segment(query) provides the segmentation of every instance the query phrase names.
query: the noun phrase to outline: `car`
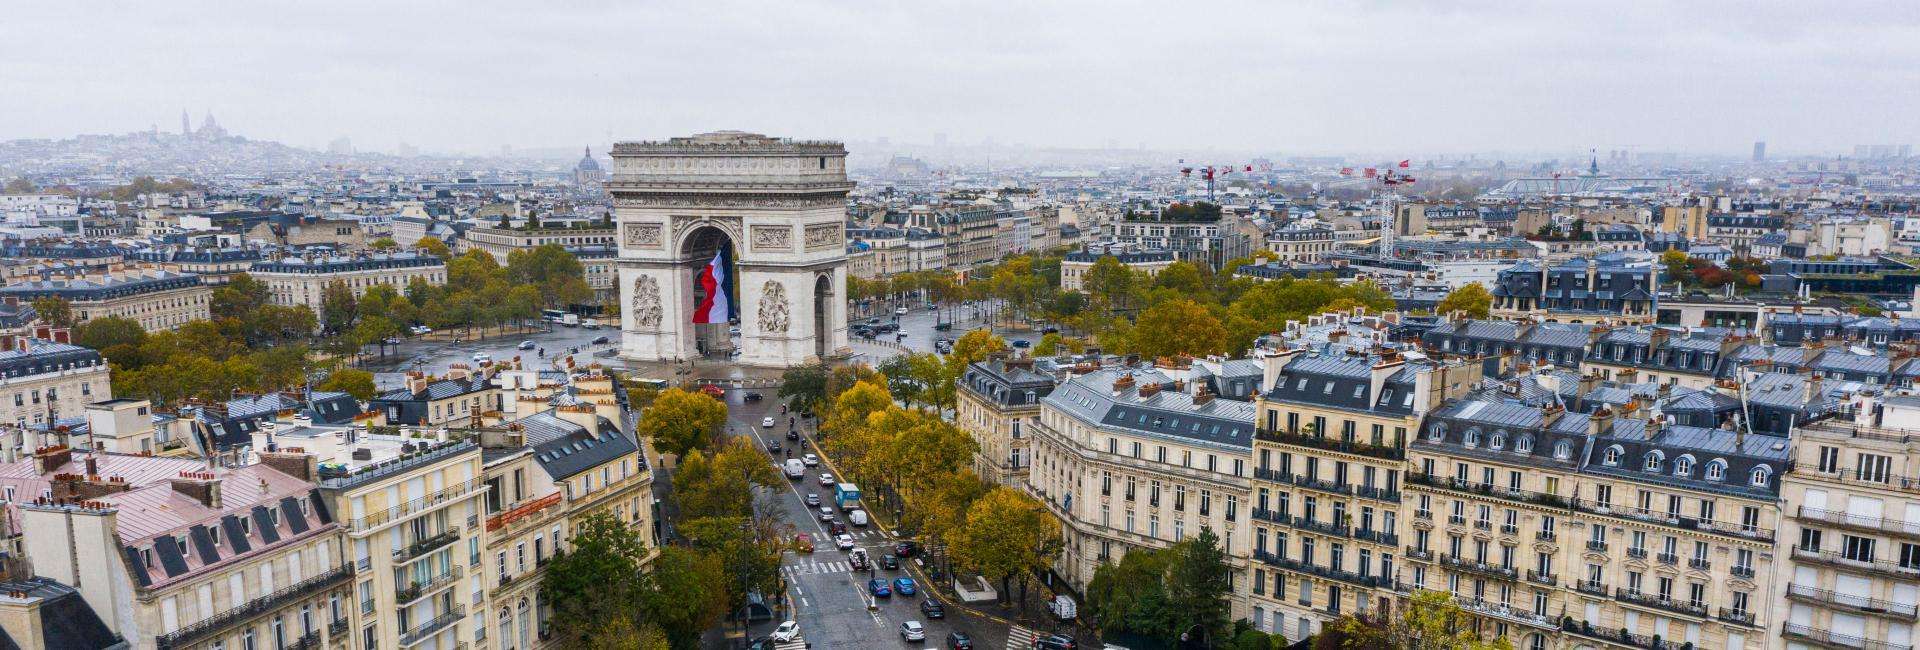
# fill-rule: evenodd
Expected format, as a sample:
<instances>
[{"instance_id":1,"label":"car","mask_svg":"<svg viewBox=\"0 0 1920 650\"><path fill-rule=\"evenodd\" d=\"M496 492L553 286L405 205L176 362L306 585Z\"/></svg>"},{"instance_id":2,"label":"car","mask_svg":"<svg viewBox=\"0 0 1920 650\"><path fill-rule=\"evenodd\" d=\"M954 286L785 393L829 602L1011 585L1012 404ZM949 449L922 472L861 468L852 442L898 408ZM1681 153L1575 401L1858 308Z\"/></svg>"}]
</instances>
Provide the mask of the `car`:
<instances>
[{"instance_id":1,"label":"car","mask_svg":"<svg viewBox=\"0 0 1920 650\"><path fill-rule=\"evenodd\" d=\"M809 453L802 456L803 464L808 467L815 467L819 465L819 458L814 454Z\"/></svg>"},{"instance_id":2,"label":"car","mask_svg":"<svg viewBox=\"0 0 1920 650\"><path fill-rule=\"evenodd\" d=\"M940 323L935 325L934 329L938 331L950 331L954 326L950 323Z\"/></svg>"},{"instance_id":3,"label":"car","mask_svg":"<svg viewBox=\"0 0 1920 650\"><path fill-rule=\"evenodd\" d=\"M944 618L944 607L937 601L930 598L920 602L920 610L924 616L930 619L939 619Z\"/></svg>"},{"instance_id":4,"label":"car","mask_svg":"<svg viewBox=\"0 0 1920 650\"><path fill-rule=\"evenodd\" d=\"M804 501L808 507L819 507L821 504L821 498L816 494L810 493L805 496Z\"/></svg>"},{"instance_id":5,"label":"car","mask_svg":"<svg viewBox=\"0 0 1920 650\"><path fill-rule=\"evenodd\" d=\"M417 325L409 328L409 332L415 335L422 335L432 333L432 328L422 325Z\"/></svg>"},{"instance_id":6,"label":"car","mask_svg":"<svg viewBox=\"0 0 1920 650\"><path fill-rule=\"evenodd\" d=\"M799 441L801 438L800 434L796 431L791 429L786 433L786 439L790 441Z\"/></svg>"},{"instance_id":7,"label":"car","mask_svg":"<svg viewBox=\"0 0 1920 650\"><path fill-rule=\"evenodd\" d=\"M597 330L601 328L600 324L596 322L583 323L582 328L590 330Z\"/></svg>"},{"instance_id":8,"label":"car","mask_svg":"<svg viewBox=\"0 0 1920 650\"><path fill-rule=\"evenodd\" d=\"M486 353L476 353L471 356L472 361L477 364L484 364L491 363L492 359L491 355Z\"/></svg>"},{"instance_id":9,"label":"car","mask_svg":"<svg viewBox=\"0 0 1920 650\"><path fill-rule=\"evenodd\" d=\"M854 539L850 535L844 534L840 534L835 537L836 544L842 551L850 551L855 545Z\"/></svg>"},{"instance_id":10,"label":"car","mask_svg":"<svg viewBox=\"0 0 1920 650\"><path fill-rule=\"evenodd\" d=\"M816 510L821 521L824 522L833 521L835 518L835 513L831 506L821 506Z\"/></svg>"},{"instance_id":11,"label":"car","mask_svg":"<svg viewBox=\"0 0 1920 650\"><path fill-rule=\"evenodd\" d=\"M898 558L892 555L883 555L881 561L882 568L889 570L898 570L900 566Z\"/></svg>"},{"instance_id":12,"label":"car","mask_svg":"<svg viewBox=\"0 0 1920 650\"><path fill-rule=\"evenodd\" d=\"M797 621L788 620L781 623L770 636L769 638L777 642L788 642L796 640L801 635Z\"/></svg>"},{"instance_id":13,"label":"car","mask_svg":"<svg viewBox=\"0 0 1920 650\"><path fill-rule=\"evenodd\" d=\"M523 350L531 350L536 348L537 346L535 342L531 340L525 340L518 344L518 349Z\"/></svg>"},{"instance_id":14,"label":"car","mask_svg":"<svg viewBox=\"0 0 1920 650\"><path fill-rule=\"evenodd\" d=\"M384 342L389 345L398 345L403 341L398 337L389 337L384 340Z\"/></svg>"},{"instance_id":15,"label":"car","mask_svg":"<svg viewBox=\"0 0 1920 650\"><path fill-rule=\"evenodd\" d=\"M906 596L915 595L917 591L915 582L912 578L904 577L894 579L894 590L901 595Z\"/></svg>"},{"instance_id":16,"label":"car","mask_svg":"<svg viewBox=\"0 0 1920 650\"><path fill-rule=\"evenodd\" d=\"M867 589L872 596L876 598L885 598L891 596L891 591L886 580L880 579L870 579L867 584Z\"/></svg>"},{"instance_id":17,"label":"car","mask_svg":"<svg viewBox=\"0 0 1920 650\"><path fill-rule=\"evenodd\" d=\"M1032 344L1030 340L1018 339L1011 342L1013 348L1025 349L1031 347Z\"/></svg>"},{"instance_id":18,"label":"car","mask_svg":"<svg viewBox=\"0 0 1920 650\"><path fill-rule=\"evenodd\" d=\"M609 337L605 336L599 336L591 340L591 344L597 345L601 345L608 344L610 341Z\"/></svg>"},{"instance_id":19,"label":"car","mask_svg":"<svg viewBox=\"0 0 1920 650\"><path fill-rule=\"evenodd\" d=\"M848 529L846 523L838 521L829 521L829 527L832 533L837 535L847 533Z\"/></svg>"},{"instance_id":20,"label":"car","mask_svg":"<svg viewBox=\"0 0 1920 650\"><path fill-rule=\"evenodd\" d=\"M815 549L810 535L805 533L801 533L795 536L795 547L799 552L806 553L812 553Z\"/></svg>"},{"instance_id":21,"label":"car","mask_svg":"<svg viewBox=\"0 0 1920 650\"><path fill-rule=\"evenodd\" d=\"M904 640L911 642L925 640L925 631L923 626L917 621L906 621L901 624L900 629L900 634Z\"/></svg>"},{"instance_id":22,"label":"car","mask_svg":"<svg viewBox=\"0 0 1920 650\"><path fill-rule=\"evenodd\" d=\"M927 311L938 311L939 309L938 305L933 304L929 304L925 306Z\"/></svg>"},{"instance_id":23,"label":"car","mask_svg":"<svg viewBox=\"0 0 1920 650\"><path fill-rule=\"evenodd\" d=\"M1077 642L1070 637L1062 635L1049 635L1035 640L1033 647L1036 650L1077 650Z\"/></svg>"},{"instance_id":24,"label":"car","mask_svg":"<svg viewBox=\"0 0 1920 650\"><path fill-rule=\"evenodd\" d=\"M951 650L972 650L974 647L969 636L960 632L950 632L947 637L947 647Z\"/></svg>"},{"instance_id":25,"label":"car","mask_svg":"<svg viewBox=\"0 0 1920 650\"><path fill-rule=\"evenodd\" d=\"M748 392L743 395L743 401L748 402L758 402L764 399L764 396L758 392Z\"/></svg>"},{"instance_id":26,"label":"car","mask_svg":"<svg viewBox=\"0 0 1920 650\"><path fill-rule=\"evenodd\" d=\"M894 549L895 555L901 558L907 558L912 556L915 550L912 542L908 541L901 541L896 543Z\"/></svg>"},{"instance_id":27,"label":"car","mask_svg":"<svg viewBox=\"0 0 1920 650\"><path fill-rule=\"evenodd\" d=\"M764 417L761 424L762 428L771 428L775 426L775 419L770 416L768 417Z\"/></svg>"},{"instance_id":28,"label":"car","mask_svg":"<svg viewBox=\"0 0 1920 650\"><path fill-rule=\"evenodd\" d=\"M834 486L836 482L832 474L822 473L819 477L818 481L820 485L829 487Z\"/></svg>"},{"instance_id":29,"label":"car","mask_svg":"<svg viewBox=\"0 0 1920 650\"><path fill-rule=\"evenodd\" d=\"M868 566L869 559L865 549L855 548L850 551L849 562L851 570L865 570Z\"/></svg>"},{"instance_id":30,"label":"car","mask_svg":"<svg viewBox=\"0 0 1920 650\"><path fill-rule=\"evenodd\" d=\"M904 316L909 314L910 310L905 307L899 307L894 312L896 316Z\"/></svg>"},{"instance_id":31,"label":"car","mask_svg":"<svg viewBox=\"0 0 1920 650\"><path fill-rule=\"evenodd\" d=\"M777 441L772 441L767 444L767 449L770 454L776 454L781 453L784 449L783 445Z\"/></svg>"},{"instance_id":32,"label":"car","mask_svg":"<svg viewBox=\"0 0 1920 650\"><path fill-rule=\"evenodd\" d=\"M1054 326L1048 326L1042 329L1042 334L1055 334L1059 332L1059 328Z\"/></svg>"}]
</instances>

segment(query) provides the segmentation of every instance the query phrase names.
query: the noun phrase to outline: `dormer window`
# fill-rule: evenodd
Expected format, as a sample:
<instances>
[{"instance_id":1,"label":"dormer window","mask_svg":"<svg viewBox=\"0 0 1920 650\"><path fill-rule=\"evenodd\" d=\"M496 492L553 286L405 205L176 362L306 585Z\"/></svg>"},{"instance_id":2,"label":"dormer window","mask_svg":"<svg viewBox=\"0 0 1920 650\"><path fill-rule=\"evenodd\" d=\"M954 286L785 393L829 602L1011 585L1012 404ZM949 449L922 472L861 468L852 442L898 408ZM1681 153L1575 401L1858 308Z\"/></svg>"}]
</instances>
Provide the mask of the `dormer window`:
<instances>
[{"instance_id":1,"label":"dormer window","mask_svg":"<svg viewBox=\"0 0 1920 650\"><path fill-rule=\"evenodd\" d=\"M1429 440L1435 442L1439 442L1444 440L1446 429L1445 424L1437 423L1430 427L1429 434Z\"/></svg>"},{"instance_id":2,"label":"dormer window","mask_svg":"<svg viewBox=\"0 0 1920 650\"><path fill-rule=\"evenodd\" d=\"M1676 460L1675 468L1674 472L1676 476L1686 477L1691 475L1693 468L1693 459L1688 456L1682 456Z\"/></svg>"},{"instance_id":3,"label":"dormer window","mask_svg":"<svg viewBox=\"0 0 1920 650\"><path fill-rule=\"evenodd\" d=\"M1514 450L1517 453L1528 454L1532 452L1533 448L1533 438L1529 435L1522 435L1515 441Z\"/></svg>"},{"instance_id":4,"label":"dormer window","mask_svg":"<svg viewBox=\"0 0 1920 650\"><path fill-rule=\"evenodd\" d=\"M1763 466L1757 466L1752 472L1750 481L1753 486L1760 487L1765 487L1769 484L1770 472L1769 467Z\"/></svg>"},{"instance_id":5,"label":"dormer window","mask_svg":"<svg viewBox=\"0 0 1920 650\"><path fill-rule=\"evenodd\" d=\"M1604 452L1603 463L1610 466L1618 466L1622 451L1619 447L1610 447Z\"/></svg>"},{"instance_id":6,"label":"dormer window","mask_svg":"<svg viewBox=\"0 0 1920 650\"><path fill-rule=\"evenodd\" d=\"M1505 448L1507 439L1506 432L1496 432L1490 439L1488 447L1493 450L1500 450Z\"/></svg>"},{"instance_id":7,"label":"dormer window","mask_svg":"<svg viewBox=\"0 0 1920 650\"><path fill-rule=\"evenodd\" d=\"M1663 456L1660 452L1656 451L1647 454L1644 458L1644 464L1643 468L1645 471L1656 472L1660 470L1663 463Z\"/></svg>"},{"instance_id":8,"label":"dormer window","mask_svg":"<svg viewBox=\"0 0 1920 650\"><path fill-rule=\"evenodd\" d=\"M1726 462L1717 459L1707 464L1705 472L1705 479L1712 481L1720 481L1724 480Z\"/></svg>"},{"instance_id":9,"label":"dormer window","mask_svg":"<svg viewBox=\"0 0 1920 650\"><path fill-rule=\"evenodd\" d=\"M1462 443L1468 447L1473 447L1478 445L1480 432L1477 428L1469 428L1464 433Z\"/></svg>"}]
</instances>

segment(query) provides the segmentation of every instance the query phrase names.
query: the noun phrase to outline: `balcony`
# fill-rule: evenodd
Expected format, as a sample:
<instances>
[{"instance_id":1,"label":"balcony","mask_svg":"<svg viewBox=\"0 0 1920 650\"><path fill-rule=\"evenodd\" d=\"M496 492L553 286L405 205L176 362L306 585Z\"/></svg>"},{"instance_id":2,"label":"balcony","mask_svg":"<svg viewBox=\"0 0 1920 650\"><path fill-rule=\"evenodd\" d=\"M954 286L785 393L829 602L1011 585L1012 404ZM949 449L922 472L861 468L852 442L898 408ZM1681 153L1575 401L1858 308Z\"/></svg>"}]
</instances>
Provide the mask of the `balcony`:
<instances>
[{"instance_id":1,"label":"balcony","mask_svg":"<svg viewBox=\"0 0 1920 650\"><path fill-rule=\"evenodd\" d=\"M1432 550L1409 546L1404 549L1404 557L1415 560L1430 561L1433 559L1433 555Z\"/></svg>"},{"instance_id":2,"label":"balcony","mask_svg":"<svg viewBox=\"0 0 1920 650\"><path fill-rule=\"evenodd\" d=\"M1481 519L1483 520L1475 520L1473 524L1473 528L1480 530L1491 530L1493 527L1492 523L1488 520Z\"/></svg>"},{"instance_id":3,"label":"balcony","mask_svg":"<svg viewBox=\"0 0 1920 650\"><path fill-rule=\"evenodd\" d=\"M348 619L342 618L333 621L328 625L327 632L329 637L338 637L344 634L347 630L350 623Z\"/></svg>"},{"instance_id":4,"label":"balcony","mask_svg":"<svg viewBox=\"0 0 1920 650\"><path fill-rule=\"evenodd\" d=\"M393 554L393 563L400 564L410 562L449 545L458 540L460 536L459 530L449 530L423 540L418 541L404 548L395 550Z\"/></svg>"},{"instance_id":5,"label":"balcony","mask_svg":"<svg viewBox=\"0 0 1920 650\"><path fill-rule=\"evenodd\" d=\"M1352 484L1336 482L1328 479L1310 478L1303 475L1292 475L1292 484L1299 487L1342 496L1350 496L1355 492Z\"/></svg>"},{"instance_id":6,"label":"balcony","mask_svg":"<svg viewBox=\"0 0 1920 650\"><path fill-rule=\"evenodd\" d=\"M1796 546L1791 549L1794 559L1825 564L1839 568L1866 573L1881 573L1909 578L1920 578L1920 566L1908 566L1892 562L1872 560L1860 560L1848 558L1842 553L1830 551L1820 551ZM1743 577L1751 577L1752 568L1747 568L1749 575ZM1742 567L1735 567L1736 572Z\"/></svg>"},{"instance_id":7,"label":"balcony","mask_svg":"<svg viewBox=\"0 0 1920 650\"><path fill-rule=\"evenodd\" d=\"M1384 460L1405 460L1405 452L1402 448L1384 445L1375 445L1354 441L1345 441L1317 435L1308 435L1263 429L1256 432L1256 441L1262 441L1351 454Z\"/></svg>"},{"instance_id":8,"label":"balcony","mask_svg":"<svg viewBox=\"0 0 1920 650\"><path fill-rule=\"evenodd\" d=\"M1915 605L1898 603L1869 597L1844 594L1795 583L1789 583L1787 593L1789 599L1807 602L1831 608L1881 616L1889 616L1911 622L1917 613Z\"/></svg>"},{"instance_id":9,"label":"balcony","mask_svg":"<svg viewBox=\"0 0 1920 650\"><path fill-rule=\"evenodd\" d=\"M1604 552L1608 550L1608 543L1602 540L1590 540L1586 542L1586 547L1589 551Z\"/></svg>"},{"instance_id":10,"label":"balcony","mask_svg":"<svg viewBox=\"0 0 1920 650\"><path fill-rule=\"evenodd\" d=\"M321 634L317 631L312 631L304 634L281 647L284 650L316 650L321 647Z\"/></svg>"},{"instance_id":11,"label":"balcony","mask_svg":"<svg viewBox=\"0 0 1920 650\"><path fill-rule=\"evenodd\" d=\"M543 510L560 503L563 497L561 493L557 492L547 496L522 504L504 512L489 517L486 521L486 529L490 532L496 531L522 521L529 520Z\"/></svg>"},{"instance_id":12,"label":"balcony","mask_svg":"<svg viewBox=\"0 0 1920 650\"><path fill-rule=\"evenodd\" d=\"M1502 524L1500 527L1501 533L1507 535L1517 535L1519 529L1516 524Z\"/></svg>"},{"instance_id":13,"label":"balcony","mask_svg":"<svg viewBox=\"0 0 1920 650\"><path fill-rule=\"evenodd\" d=\"M1835 633L1828 630L1817 629L1807 625L1788 623L1782 627L1782 637L1832 647L1857 648L1863 650L1913 650L1913 646L1896 644Z\"/></svg>"},{"instance_id":14,"label":"balcony","mask_svg":"<svg viewBox=\"0 0 1920 650\"><path fill-rule=\"evenodd\" d=\"M1614 644L1637 648L1657 648L1656 642L1652 637L1631 633L1623 629L1607 629L1603 627L1594 627L1587 621L1576 622L1571 616L1562 619L1561 629L1565 632Z\"/></svg>"},{"instance_id":15,"label":"balcony","mask_svg":"<svg viewBox=\"0 0 1920 650\"><path fill-rule=\"evenodd\" d=\"M330 571L253 600L167 634L156 637L156 649L163 650L189 646L232 627L297 603L301 600L321 596L326 590L348 583L353 575L350 566L342 565Z\"/></svg>"},{"instance_id":16,"label":"balcony","mask_svg":"<svg viewBox=\"0 0 1920 650\"><path fill-rule=\"evenodd\" d=\"M1414 517L1420 519L1425 519L1429 520L1432 518L1432 514L1431 510L1423 509L1419 509L1414 512Z\"/></svg>"},{"instance_id":17,"label":"balcony","mask_svg":"<svg viewBox=\"0 0 1920 650\"><path fill-rule=\"evenodd\" d=\"M1629 547L1626 551L1626 555L1631 558L1640 559L1644 559L1648 556L1648 552L1645 548L1639 547Z\"/></svg>"},{"instance_id":18,"label":"balcony","mask_svg":"<svg viewBox=\"0 0 1920 650\"><path fill-rule=\"evenodd\" d=\"M1730 574L1734 577L1752 580L1755 576L1755 570L1749 566L1739 566L1737 565L1730 568Z\"/></svg>"},{"instance_id":19,"label":"balcony","mask_svg":"<svg viewBox=\"0 0 1920 650\"><path fill-rule=\"evenodd\" d=\"M1671 565L1677 565L1679 557L1675 554L1669 553L1661 553L1656 556L1656 561L1662 564Z\"/></svg>"},{"instance_id":20,"label":"balcony","mask_svg":"<svg viewBox=\"0 0 1920 650\"><path fill-rule=\"evenodd\" d=\"M400 645L404 647L416 644L432 636L436 633L456 623L464 618L464 607L456 604L450 610L422 623L404 631L400 637Z\"/></svg>"},{"instance_id":21,"label":"balcony","mask_svg":"<svg viewBox=\"0 0 1920 650\"><path fill-rule=\"evenodd\" d=\"M1556 576L1548 573L1543 573L1537 570L1528 570L1525 577L1528 581L1549 586L1557 585Z\"/></svg>"},{"instance_id":22,"label":"balcony","mask_svg":"<svg viewBox=\"0 0 1920 650\"><path fill-rule=\"evenodd\" d=\"M1354 494L1359 497L1394 503L1398 503L1402 500L1399 492L1377 487L1363 485L1355 488Z\"/></svg>"},{"instance_id":23,"label":"balcony","mask_svg":"<svg viewBox=\"0 0 1920 650\"><path fill-rule=\"evenodd\" d=\"M1697 518L1604 502L1582 499L1571 499L1572 508L1579 512L1609 516L1669 526L1674 526L1740 538L1771 542L1774 538L1774 530L1755 526Z\"/></svg>"},{"instance_id":24,"label":"balcony","mask_svg":"<svg viewBox=\"0 0 1920 650\"><path fill-rule=\"evenodd\" d=\"M1616 588L1614 596L1617 600L1691 616L1706 617L1708 613L1707 607L1703 603L1683 602L1666 595L1643 592L1637 590L1624 588Z\"/></svg>"},{"instance_id":25,"label":"balcony","mask_svg":"<svg viewBox=\"0 0 1920 650\"><path fill-rule=\"evenodd\" d=\"M1536 532L1536 540L1543 542L1555 542L1557 537L1556 532L1549 530L1542 530Z\"/></svg>"},{"instance_id":26,"label":"balcony","mask_svg":"<svg viewBox=\"0 0 1920 650\"><path fill-rule=\"evenodd\" d=\"M1605 596L1609 592L1607 585L1596 580L1581 580L1575 582L1575 589L1580 592L1598 596Z\"/></svg>"},{"instance_id":27,"label":"balcony","mask_svg":"<svg viewBox=\"0 0 1920 650\"><path fill-rule=\"evenodd\" d=\"M1568 506L1567 500L1556 495L1512 488L1498 487L1488 483L1477 483L1461 479L1408 472L1405 479L1408 484L1485 496L1526 504L1557 508L1564 508Z\"/></svg>"},{"instance_id":28,"label":"balcony","mask_svg":"<svg viewBox=\"0 0 1920 650\"><path fill-rule=\"evenodd\" d=\"M1914 538L1920 538L1920 524L1879 517L1865 517L1841 512L1810 508L1801 505L1797 513L1800 519L1811 520L1864 531L1889 533Z\"/></svg>"},{"instance_id":29,"label":"balcony","mask_svg":"<svg viewBox=\"0 0 1920 650\"><path fill-rule=\"evenodd\" d=\"M1256 507L1251 510L1251 516L1257 520L1284 525L1291 524L1291 516L1269 509Z\"/></svg>"},{"instance_id":30,"label":"balcony","mask_svg":"<svg viewBox=\"0 0 1920 650\"><path fill-rule=\"evenodd\" d=\"M1688 568L1705 571L1711 569L1711 563L1707 558L1701 557L1695 557L1688 560Z\"/></svg>"},{"instance_id":31,"label":"balcony","mask_svg":"<svg viewBox=\"0 0 1920 650\"><path fill-rule=\"evenodd\" d=\"M1387 532L1370 529L1363 529L1353 532L1352 537L1357 540L1368 541L1390 546L1394 546L1398 545L1397 533Z\"/></svg>"},{"instance_id":32,"label":"balcony","mask_svg":"<svg viewBox=\"0 0 1920 650\"><path fill-rule=\"evenodd\" d=\"M403 587L396 587L396 598L399 605L404 606L453 584L462 577L463 570L460 565L453 565L450 570L425 581L411 583Z\"/></svg>"},{"instance_id":33,"label":"balcony","mask_svg":"<svg viewBox=\"0 0 1920 650\"><path fill-rule=\"evenodd\" d=\"M1466 519L1463 515L1459 515L1449 515L1448 522L1451 525L1465 525Z\"/></svg>"},{"instance_id":34,"label":"balcony","mask_svg":"<svg viewBox=\"0 0 1920 650\"><path fill-rule=\"evenodd\" d=\"M1383 577L1360 574L1302 562L1288 558L1282 558L1265 551L1255 551L1253 555L1255 560L1274 566L1331 580L1335 580L1367 588L1387 588L1392 582Z\"/></svg>"},{"instance_id":35,"label":"balcony","mask_svg":"<svg viewBox=\"0 0 1920 650\"><path fill-rule=\"evenodd\" d=\"M1345 537L1349 535L1350 530L1347 526L1330 522L1321 522L1301 516L1292 517L1291 525L1298 529L1333 536Z\"/></svg>"},{"instance_id":36,"label":"balcony","mask_svg":"<svg viewBox=\"0 0 1920 650\"><path fill-rule=\"evenodd\" d=\"M349 520L349 527L354 532L363 532L428 511L479 491L487 485L480 480L475 479L393 507Z\"/></svg>"},{"instance_id":37,"label":"balcony","mask_svg":"<svg viewBox=\"0 0 1920 650\"><path fill-rule=\"evenodd\" d=\"M1456 599L1455 602L1463 609L1475 614L1544 629L1552 629L1556 627L1553 620L1549 617L1518 609L1506 604L1488 602L1480 599Z\"/></svg>"},{"instance_id":38,"label":"balcony","mask_svg":"<svg viewBox=\"0 0 1920 650\"><path fill-rule=\"evenodd\" d=\"M1730 609L1722 606L1718 611L1716 618L1721 621L1748 626L1755 626L1755 616L1753 612L1744 610Z\"/></svg>"},{"instance_id":39,"label":"balcony","mask_svg":"<svg viewBox=\"0 0 1920 650\"><path fill-rule=\"evenodd\" d=\"M408 455L362 467L347 473L330 473L323 470L321 474L321 485L323 489L336 490L347 490L372 482L398 475L466 452L479 450L479 446L476 440L458 440L448 442Z\"/></svg>"},{"instance_id":40,"label":"balcony","mask_svg":"<svg viewBox=\"0 0 1920 650\"><path fill-rule=\"evenodd\" d=\"M1503 567L1482 562L1465 560L1449 554L1441 554L1439 564L1461 571L1507 580L1515 580L1518 576L1518 571L1510 567Z\"/></svg>"}]
</instances>

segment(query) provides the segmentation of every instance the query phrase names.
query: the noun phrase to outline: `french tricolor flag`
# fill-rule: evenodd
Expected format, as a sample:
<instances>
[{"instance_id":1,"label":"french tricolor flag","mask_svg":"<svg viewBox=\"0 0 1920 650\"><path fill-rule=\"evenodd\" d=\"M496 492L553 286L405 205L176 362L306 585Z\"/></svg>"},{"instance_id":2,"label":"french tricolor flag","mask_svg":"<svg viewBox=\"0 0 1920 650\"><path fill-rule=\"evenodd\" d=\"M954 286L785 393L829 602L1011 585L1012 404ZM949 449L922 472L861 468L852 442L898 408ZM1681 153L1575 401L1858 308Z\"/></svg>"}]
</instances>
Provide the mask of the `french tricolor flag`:
<instances>
[{"instance_id":1,"label":"french tricolor flag","mask_svg":"<svg viewBox=\"0 0 1920 650\"><path fill-rule=\"evenodd\" d=\"M730 315L730 302L727 294L726 271L723 251L716 253L715 257L703 268L697 279L706 296L697 307L694 315L693 324L707 324L728 323Z\"/></svg>"}]
</instances>

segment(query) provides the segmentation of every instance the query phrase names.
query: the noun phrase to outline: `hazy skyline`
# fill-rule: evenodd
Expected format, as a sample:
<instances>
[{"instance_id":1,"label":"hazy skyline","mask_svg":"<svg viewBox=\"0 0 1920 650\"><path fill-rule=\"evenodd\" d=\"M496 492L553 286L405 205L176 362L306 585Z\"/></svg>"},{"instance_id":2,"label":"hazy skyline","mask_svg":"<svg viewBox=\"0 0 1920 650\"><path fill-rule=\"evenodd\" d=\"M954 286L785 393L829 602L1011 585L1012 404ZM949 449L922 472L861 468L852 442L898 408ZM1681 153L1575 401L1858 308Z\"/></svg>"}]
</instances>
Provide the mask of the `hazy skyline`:
<instances>
[{"instance_id":1,"label":"hazy skyline","mask_svg":"<svg viewBox=\"0 0 1920 650\"><path fill-rule=\"evenodd\" d=\"M730 128L793 137L927 142L942 132L954 141L1080 147L1145 145L1155 149L1436 154L1497 150L1621 149L1742 155L1762 139L1774 155L1846 152L1854 145L1920 141L1920 122L1911 115L1920 87L1920 14L1910 3L1681 3L1531 4L1493 2L1304 4L1088 3L571 3L558 7L518 3L32 3L6 8L0 67L0 139L178 129L180 109L189 109L196 127L209 108L231 132L313 148L345 135L363 150L391 151L402 140L428 151L497 151L499 147L577 147Z\"/></svg>"}]
</instances>

